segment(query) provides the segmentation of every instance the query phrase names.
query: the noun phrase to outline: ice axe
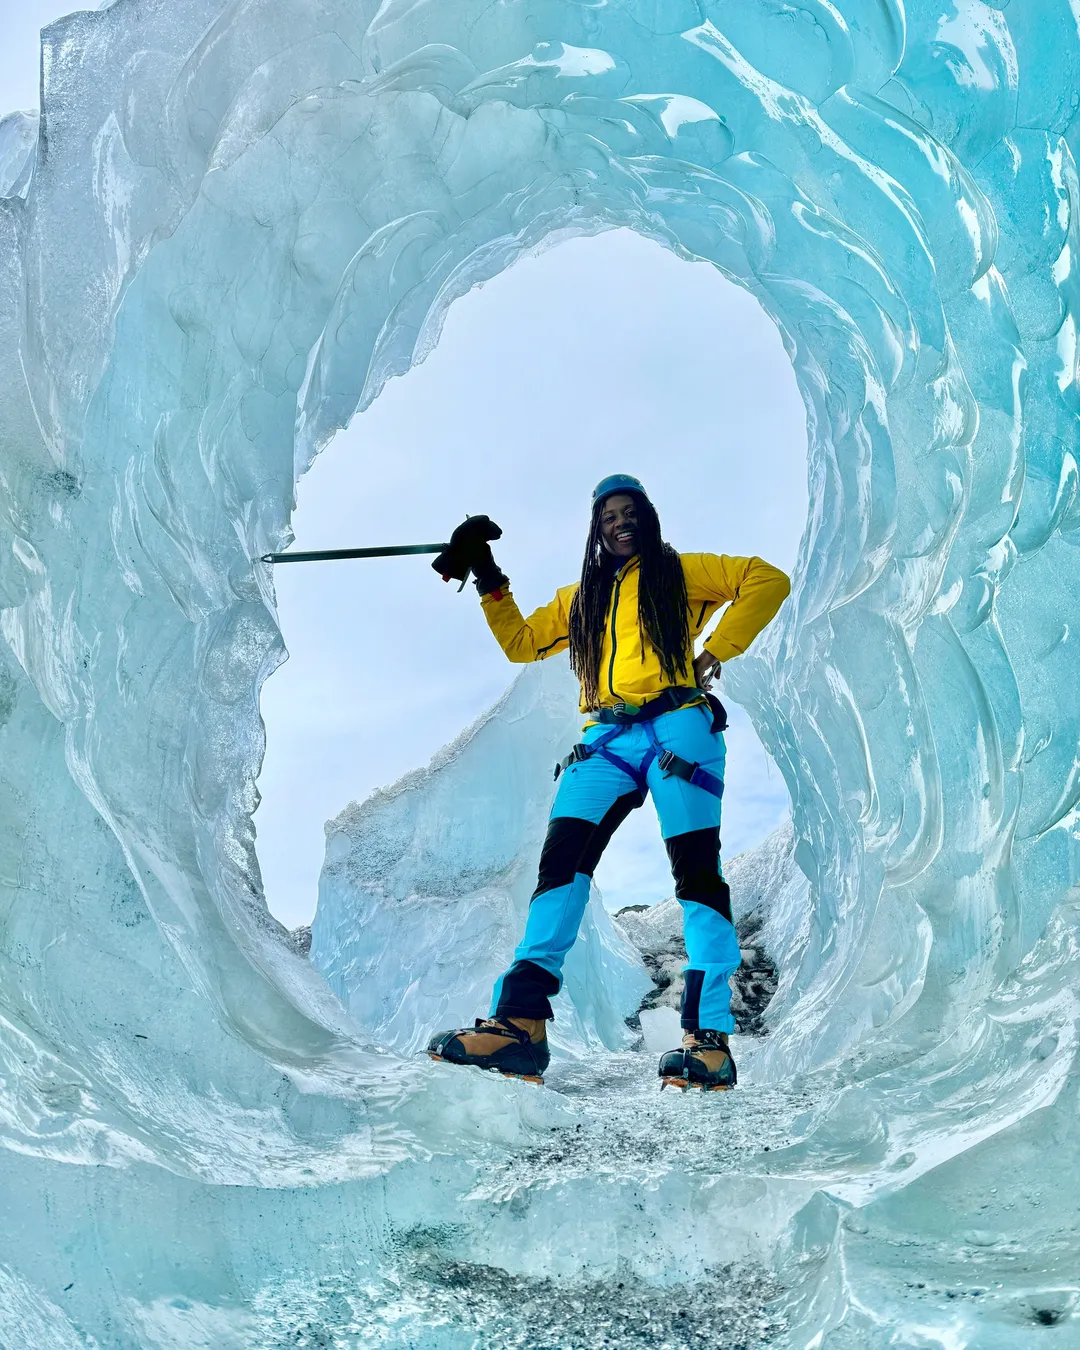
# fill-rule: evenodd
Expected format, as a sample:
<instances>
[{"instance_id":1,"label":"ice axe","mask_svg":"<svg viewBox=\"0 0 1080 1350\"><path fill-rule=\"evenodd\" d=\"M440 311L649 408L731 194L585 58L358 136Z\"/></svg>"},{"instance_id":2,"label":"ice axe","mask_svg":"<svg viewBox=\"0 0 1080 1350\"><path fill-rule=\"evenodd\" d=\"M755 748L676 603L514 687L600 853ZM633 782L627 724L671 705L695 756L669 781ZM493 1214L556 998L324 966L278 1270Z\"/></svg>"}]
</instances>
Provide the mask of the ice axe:
<instances>
[{"instance_id":1,"label":"ice axe","mask_svg":"<svg viewBox=\"0 0 1080 1350\"><path fill-rule=\"evenodd\" d=\"M490 541L501 538L502 530L485 515L469 517L455 529L448 543L401 545L366 548L263 554L259 560L272 564L428 554L438 554L431 565L447 583L452 579L460 581L462 590L470 573L490 560Z\"/></svg>"},{"instance_id":2,"label":"ice axe","mask_svg":"<svg viewBox=\"0 0 1080 1350\"><path fill-rule=\"evenodd\" d=\"M403 545L366 548L314 551L300 551L288 553L268 553L260 556L260 561L273 564L296 562L306 562L361 558L367 558L441 553L449 547L446 543Z\"/></svg>"}]
</instances>

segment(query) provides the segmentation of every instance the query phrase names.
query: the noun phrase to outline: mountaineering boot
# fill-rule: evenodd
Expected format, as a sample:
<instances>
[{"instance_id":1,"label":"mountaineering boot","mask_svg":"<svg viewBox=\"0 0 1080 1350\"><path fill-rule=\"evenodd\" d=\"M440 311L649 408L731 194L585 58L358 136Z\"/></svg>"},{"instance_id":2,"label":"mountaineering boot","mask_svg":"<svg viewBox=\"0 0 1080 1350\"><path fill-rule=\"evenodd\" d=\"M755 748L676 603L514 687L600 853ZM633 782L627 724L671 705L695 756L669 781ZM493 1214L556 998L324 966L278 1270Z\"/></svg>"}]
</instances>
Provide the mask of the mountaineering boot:
<instances>
[{"instance_id":1,"label":"mountaineering boot","mask_svg":"<svg viewBox=\"0 0 1080 1350\"><path fill-rule=\"evenodd\" d=\"M736 1066L728 1046L728 1034L709 1030L683 1033L683 1049L666 1052L661 1058L659 1068L661 1087L671 1086L684 1090L692 1087L707 1091L721 1091L733 1088L737 1082Z\"/></svg>"},{"instance_id":2,"label":"mountaineering boot","mask_svg":"<svg viewBox=\"0 0 1080 1350\"><path fill-rule=\"evenodd\" d=\"M542 1019L492 1017L487 1019L476 1019L475 1027L447 1031L433 1035L426 1050L430 1058L456 1064L472 1065L530 1082L543 1084L542 1074L548 1065L550 1057L546 1036L546 1022Z\"/></svg>"}]
</instances>

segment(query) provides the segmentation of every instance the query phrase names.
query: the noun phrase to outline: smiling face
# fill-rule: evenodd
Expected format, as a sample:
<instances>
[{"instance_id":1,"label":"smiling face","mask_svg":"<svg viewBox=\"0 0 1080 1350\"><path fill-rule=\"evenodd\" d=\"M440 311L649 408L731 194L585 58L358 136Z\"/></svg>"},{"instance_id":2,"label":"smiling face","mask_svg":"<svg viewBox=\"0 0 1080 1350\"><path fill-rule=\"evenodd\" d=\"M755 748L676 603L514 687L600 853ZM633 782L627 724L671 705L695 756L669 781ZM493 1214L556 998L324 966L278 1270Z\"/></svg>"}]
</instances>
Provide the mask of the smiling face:
<instances>
[{"instance_id":1,"label":"smiling face","mask_svg":"<svg viewBox=\"0 0 1080 1350\"><path fill-rule=\"evenodd\" d=\"M620 559L628 559L638 553L637 507L633 495L621 493L607 497L601 512L600 523L603 545L609 553Z\"/></svg>"}]
</instances>

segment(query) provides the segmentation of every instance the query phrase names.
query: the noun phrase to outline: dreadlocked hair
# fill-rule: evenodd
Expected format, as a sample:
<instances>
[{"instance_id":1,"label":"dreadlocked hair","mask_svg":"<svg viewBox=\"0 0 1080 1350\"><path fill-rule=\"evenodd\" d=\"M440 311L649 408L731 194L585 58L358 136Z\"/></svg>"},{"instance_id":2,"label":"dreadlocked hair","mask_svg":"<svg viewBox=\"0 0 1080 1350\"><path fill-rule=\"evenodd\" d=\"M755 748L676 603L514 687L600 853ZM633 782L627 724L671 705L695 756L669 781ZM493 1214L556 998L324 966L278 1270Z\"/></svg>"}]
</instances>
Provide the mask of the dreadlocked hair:
<instances>
[{"instance_id":1,"label":"dreadlocked hair","mask_svg":"<svg viewBox=\"0 0 1080 1350\"><path fill-rule=\"evenodd\" d=\"M659 518L652 504L640 494L634 493L639 563L639 628L643 664L647 641L657 653L664 676L674 685L687 676L687 654L690 649L689 608L684 572L679 554L661 538ZM618 562L604 547L601 526L604 500L594 505L579 586L570 607L569 634L571 668L582 683L585 707L594 708L599 701L600 663L605 621Z\"/></svg>"}]
</instances>

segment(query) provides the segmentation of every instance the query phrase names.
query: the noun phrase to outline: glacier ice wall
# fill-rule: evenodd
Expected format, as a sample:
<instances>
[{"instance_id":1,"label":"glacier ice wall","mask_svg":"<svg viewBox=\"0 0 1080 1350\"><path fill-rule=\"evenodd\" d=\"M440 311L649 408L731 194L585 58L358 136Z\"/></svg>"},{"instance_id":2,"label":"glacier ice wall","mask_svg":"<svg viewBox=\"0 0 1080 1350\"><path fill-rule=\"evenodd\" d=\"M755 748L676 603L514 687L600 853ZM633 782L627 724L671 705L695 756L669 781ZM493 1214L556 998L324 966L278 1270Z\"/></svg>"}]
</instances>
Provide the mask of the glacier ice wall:
<instances>
[{"instance_id":1,"label":"glacier ice wall","mask_svg":"<svg viewBox=\"0 0 1080 1350\"><path fill-rule=\"evenodd\" d=\"M527 667L496 706L424 768L346 809L326 827L327 844L312 932L311 958L361 1028L380 1044L404 1051L422 1050L434 1028L466 1025L488 1012L494 980L510 965L525 922L554 789L552 766L581 732L576 683L563 661ZM595 1048L624 1049L634 1040L626 1024L653 985L638 955L611 921L594 886L578 938L568 955L551 1037L553 1049L581 1053Z\"/></svg>"},{"instance_id":2,"label":"glacier ice wall","mask_svg":"<svg viewBox=\"0 0 1080 1350\"><path fill-rule=\"evenodd\" d=\"M256 1343L246 1308L301 1249L312 1271L342 1187L458 1154L462 1137L512 1136L543 1108L489 1084L465 1089L395 1057L363 1035L264 911L250 823L262 743L257 687L283 655L263 551L288 543L294 481L341 425L432 346L451 300L529 250L622 225L717 267L754 293L782 331L808 407L811 510L790 605L731 681L787 778L814 915L797 937L782 1012L753 1070L764 1080L812 1070L839 1093L800 1142L753 1167L765 1194L808 1197L791 1243L797 1324L868 1343L915 1313L884 1251L933 1264L942 1243L914 1198L922 1187L970 1208L993 1158L1075 1155L1076 900L1080 771L1075 683L1080 514L1076 466L1078 23L1071 0L743 0L506 0L122 0L54 23L43 35L43 116L0 122L1 513L0 1121L6 1194L51 1196L50 1217L0 1238L5 1331L48 1344L179 1345L177 1297L199 1298L220 1342ZM1067 1224L1064 1188L1015 1233L1006 1213L972 1225L964 1261L1023 1305ZM200 1212L214 1241L162 1234L150 1283L122 1259L125 1226L149 1210ZM274 1212L308 1240L239 1257L255 1219L220 1183L285 1187ZM919 1304L920 1326L948 1327L953 1344L996 1344L975 1300ZM385 1237L387 1191L376 1187L349 1238L371 1253ZM91 1201L99 1220L72 1256L70 1227ZM89 1275L108 1262L110 1290Z\"/></svg>"},{"instance_id":3,"label":"glacier ice wall","mask_svg":"<svg viewBox=\"0 0 1080 1350\"><path fill-rule=\"evenodd\" d=\"M326 826L326 848L311 936L310 957L361 1028L380 1044L405 1052L423 1050L433 1028L470 1025L476 1013L487 1014L494 980L508 967L525 923L555 787L550 767L580 735L579 688L563 660L526 667L500 701L424 767L348 806ZM549 1037L556 1057L627 1048L639 1038L627 1025L655 986L638 953L680 949L676 970L685 963L680 902L671 897L641 913L609 915L595 886L578 938L568 957ZM808 882L794 860L794 833L789 820L756 849L723 861L740 919L753 916L756 940L783 974L778 1007L787 1002L808 920ZM667 1001L673 1006L682 985L681 974Z\"/></svg>"}]
</instances>

